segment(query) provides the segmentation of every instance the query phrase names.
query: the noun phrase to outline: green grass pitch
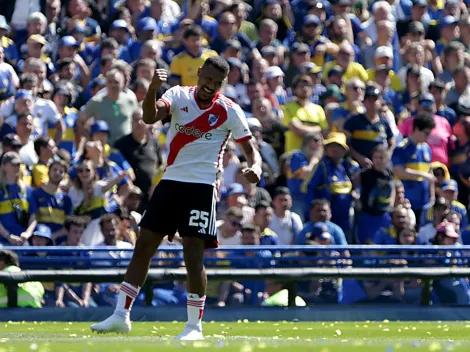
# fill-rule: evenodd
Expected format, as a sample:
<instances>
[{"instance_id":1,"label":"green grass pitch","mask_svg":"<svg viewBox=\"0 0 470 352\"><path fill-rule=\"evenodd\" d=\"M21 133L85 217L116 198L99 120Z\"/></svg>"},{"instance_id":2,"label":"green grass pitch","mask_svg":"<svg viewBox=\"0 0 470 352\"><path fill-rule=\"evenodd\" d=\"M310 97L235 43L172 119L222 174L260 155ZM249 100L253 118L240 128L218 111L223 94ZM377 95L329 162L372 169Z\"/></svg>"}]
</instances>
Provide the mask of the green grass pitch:
<instances>
[{"instance_id":1,"label":"green grass pitch","mask_svg":"<svg viewBox=\"0 0 470 352\"><path fill-rule=\"evenodd\" d=\"M241 352L264 351L287 351L291 352L310 351L326 352L377 351L393 352L412 351L470 351L470 322L311 322L258 322L240 321L236 322L205 322L204 329L206 340L198 342L178 342L173 339L182 329L184 324L179 322L167 323L154 322L134 323L132 332L128 335L94 335L89 330L90 323L44 322L25 323L16 322L0 323L0 352L102 352L193 351L234 351Z\"/></svg>"}]
</instances>

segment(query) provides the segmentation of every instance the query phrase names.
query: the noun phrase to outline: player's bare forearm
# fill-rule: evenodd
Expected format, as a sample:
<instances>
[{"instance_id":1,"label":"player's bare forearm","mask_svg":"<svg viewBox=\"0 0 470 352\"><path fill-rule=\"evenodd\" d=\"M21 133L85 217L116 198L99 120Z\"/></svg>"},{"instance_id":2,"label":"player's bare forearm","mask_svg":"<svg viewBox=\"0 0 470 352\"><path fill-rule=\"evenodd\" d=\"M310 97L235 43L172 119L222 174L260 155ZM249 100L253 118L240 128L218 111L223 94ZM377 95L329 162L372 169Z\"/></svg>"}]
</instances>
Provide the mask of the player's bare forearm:
<instances>
[{"instance_id":1,"label":"player's bare forearm","mask_svg":"<svg viewBox=\"0 0 470 352\"><path fill-rule=\"evenodd\" d=\"M262 169L262 161L261 156L258 151L254 146L251 139L246 141L239 143L242 151L247 161L249 168L242 171L247 180L252 183L258 183L260 180Z\"/></svg>"},{"instance_id":2,"label":"player's bare forearm","mask_svg":"<svg viewBox=\"0 0 470 352\"><path fill-rule=\"evenodd\" d=\"M156 69L151 83L148 91L145 97L142 105L143 111L143 119L146 124L152 124L165 118L168 114L168 110L166 106L163 102L159 101L156 102L156 96L158 91L163 83L167 81L167 71L160 69Z\"/></svg>"}]
</instances>

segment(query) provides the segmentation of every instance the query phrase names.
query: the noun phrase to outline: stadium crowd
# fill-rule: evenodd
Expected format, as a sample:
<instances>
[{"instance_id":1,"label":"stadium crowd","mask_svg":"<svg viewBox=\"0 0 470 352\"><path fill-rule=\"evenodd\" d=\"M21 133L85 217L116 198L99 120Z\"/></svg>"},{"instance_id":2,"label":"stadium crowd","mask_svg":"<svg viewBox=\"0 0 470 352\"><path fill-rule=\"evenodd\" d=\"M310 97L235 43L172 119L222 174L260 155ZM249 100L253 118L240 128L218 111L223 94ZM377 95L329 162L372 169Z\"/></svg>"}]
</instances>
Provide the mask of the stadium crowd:
<instances>
[{"instance_id":1,"label":"stadium crowd","mask_svg":"<svg viewBox=\"0 0 470 352\"><path fill-rule=\"evenodd\" d=\"M158 95L175 85L195 86L198 69L207 57L221 55L231 65L223 95L241 105L263 160L262 182L255 187L241 176L246 164L234 141L228 141L221 161L225 170L218 189L218 245L401 244L455 245L470 244L467 210L470 191L470 24L469 0L383 0L368 2L361 0L212 0L10 0L0 2L0 138L2 149L0 172L0 246L112 246L131 249L139 235L139 221L166 167L168 119L151 126L143 123L141 106L155 69L168 69L170 78ZM209 283L208 304L281 304L287 299L280 283L262 282ZM45 305L62 306L113 305L119 285L63 284L45 285ZM380 280L353 283L347 290L358 294L347 302L417 302L420 281ZM306 303L338 303L345 284L338 280L313 280L299 285L299 295ZM467 279L448 279L434 283L441 303L470 303ZM185 303L184 282L157 286L153 305ZM12 253L1 252L0 270L16 270L19 264ZM267 257L282 254L259 250L255 255ZM128 254L110 250L108 258Z\"/></svg>"}]
</instances>

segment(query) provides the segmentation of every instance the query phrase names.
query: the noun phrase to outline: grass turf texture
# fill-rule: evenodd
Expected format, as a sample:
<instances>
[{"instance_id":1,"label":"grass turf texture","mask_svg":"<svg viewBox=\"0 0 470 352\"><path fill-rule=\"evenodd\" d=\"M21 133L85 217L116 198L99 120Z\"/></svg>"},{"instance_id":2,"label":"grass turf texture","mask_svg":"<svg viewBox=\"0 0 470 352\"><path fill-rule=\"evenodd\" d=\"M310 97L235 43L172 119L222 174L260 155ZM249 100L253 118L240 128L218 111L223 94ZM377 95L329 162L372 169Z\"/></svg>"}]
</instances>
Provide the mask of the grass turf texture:
<instances>
[{"instance_id":1,"label":"grass turf texture","mask_svg":"<svg viewBox=\"0 0 470 352\"><path fill-rule=\"evenodd\" d=\"M470 351L470 322L322 322L255 322L239 321L237 322L206 322L204 326L206 341L194 342L179 342L172 339L182 331L184 324L179 322L167 323L152 322L134 323L132 332L128 335L100 335L92 334L89 329L90 323L40 322L29 323L19 322L0 323L0 352L25 352L29 351L46 352L116 352L179 351L189 350L200 351L234 351L241 352L264 351L287 351L291 352L310 351L326 352L375 351L395 352L400 351Z\"/></svg>"}]
</instances>

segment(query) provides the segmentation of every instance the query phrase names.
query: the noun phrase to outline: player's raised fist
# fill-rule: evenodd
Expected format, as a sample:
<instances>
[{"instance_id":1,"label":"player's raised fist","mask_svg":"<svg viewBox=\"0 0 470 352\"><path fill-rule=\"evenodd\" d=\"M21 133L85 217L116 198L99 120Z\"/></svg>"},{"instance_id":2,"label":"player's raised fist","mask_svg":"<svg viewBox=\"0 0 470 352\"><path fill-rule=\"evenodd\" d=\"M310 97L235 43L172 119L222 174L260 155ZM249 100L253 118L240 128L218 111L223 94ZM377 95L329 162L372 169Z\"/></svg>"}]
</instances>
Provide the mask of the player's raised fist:
<instances>
[{"instance_id":1,"label":"player's raised fist","mask_svg":"<svg viewBox=\"0 0 470 352\"><path fill-rule=\"evenodd\" d=\"M162 83L166 82L168 78L168 74L166 70L164 69L156 69L152 79L151 86L158 89L162 84Z\"/></svg>"}]
</instances>

